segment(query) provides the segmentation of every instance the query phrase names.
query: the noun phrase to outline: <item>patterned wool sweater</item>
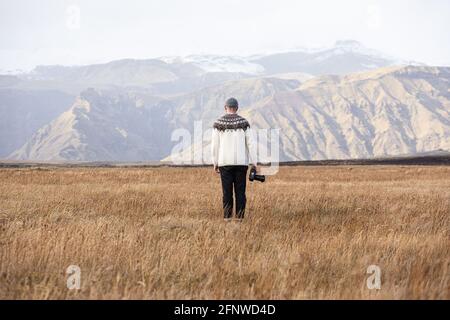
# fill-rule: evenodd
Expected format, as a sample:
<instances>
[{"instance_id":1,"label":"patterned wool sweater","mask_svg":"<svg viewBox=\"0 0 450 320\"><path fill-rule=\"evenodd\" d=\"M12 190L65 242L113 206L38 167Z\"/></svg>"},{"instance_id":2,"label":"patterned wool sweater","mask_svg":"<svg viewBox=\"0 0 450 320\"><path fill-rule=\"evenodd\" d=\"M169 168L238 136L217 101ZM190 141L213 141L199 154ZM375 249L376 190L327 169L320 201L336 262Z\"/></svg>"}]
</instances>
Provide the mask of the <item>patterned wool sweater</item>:
<instances>
[{"instance_id":1,"label":"patterned wool sweater","mask_svg":"<svg viewBox=\"0 0 450 320\"><path fill-rule=\"evenodd\" d=\"M213 128L211 148L213 164L219 166L256 164L255 140L254 133L250 130L250 126L247 120L237 114L226 114L214 122Z\"/></svg>"}]
</instances>

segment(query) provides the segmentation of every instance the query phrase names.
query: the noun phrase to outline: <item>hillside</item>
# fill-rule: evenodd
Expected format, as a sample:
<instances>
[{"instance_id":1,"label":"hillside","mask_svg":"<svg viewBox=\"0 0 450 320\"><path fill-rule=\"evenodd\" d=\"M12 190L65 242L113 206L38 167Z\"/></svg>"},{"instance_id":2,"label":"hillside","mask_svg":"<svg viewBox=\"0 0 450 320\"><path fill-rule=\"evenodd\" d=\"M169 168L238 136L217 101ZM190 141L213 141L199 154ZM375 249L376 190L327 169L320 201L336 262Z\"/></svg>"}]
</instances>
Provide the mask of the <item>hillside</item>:
<instances>
[{"instance_id":1,"label":"hillside","mask_svg":"<svg viewBox=\"0 0 450 320\"><path fill-rule=\"evenodd\" d=\"M204 131L210 127L213 120L223 112L221 105L227 96L236 96L241 102L243 115L248 117L254 128L280 128L280 161L363 158L412 154L440 149L450 150L450 96L449 92L450 68L409 66L385 68L342 76L323 76L301 83L296 80L283 80L275 78L255 78L233 81L162 101L155 104L146 104L132 95L114 94L110 92L98 92L92 89L84 92L71 109L40 130L22 147L8 158L24 160L136 161L167 159L176 142L171 139L172 130L183 128L188 130L192 136L195 122L201 120ZM204 159L209 160L208 134L203 142L192 147L196 150L203 149ZM181 157L190 161L191 150L187 150Z\"/></svg>"},{"instance_id":2,"label":"hillside","mask_svg":"<svg viewBox=\"0 0 450 320\"><path fill-rule=\"evenodd\" d=\"M278 92L272 96L261 100L241 113L250 120L254 128L280 128L280 161L337 159L364 158L412 154L440 149L450 150L450 68L409 66L407 67L392 67L342 76L324 76L307 81L294 90ZM204 153L203 159L210 159L208 140L193 147L194 153L201 149ZM192 151L188 150L175 158L189 162Z\"/></svg>"},{"instance_id":3,"label":"hillside","mask_svg":"<svg viewBox=\"0 0 450 320\"><path fill-rule=\"evenodd\" d=\"M195 121L202 120L205 127L210 126L213 120L223 112L222 101L231 95L242 97L242 103L251 105L282 90L291 90L299 85L299 81L271 78L253 78L229 82L168 100L147 104L137 96L113 93L109 91L85 90L77 99L72 107L53 121L39 129L22 147L11 154L8 158L19 160L42 160L51 161L56 160L79 161L132 161L159 160L168 155L174 144L171 140L172 131L178 128L184 128L192 132Z\"/></svg>"}]
</instances>

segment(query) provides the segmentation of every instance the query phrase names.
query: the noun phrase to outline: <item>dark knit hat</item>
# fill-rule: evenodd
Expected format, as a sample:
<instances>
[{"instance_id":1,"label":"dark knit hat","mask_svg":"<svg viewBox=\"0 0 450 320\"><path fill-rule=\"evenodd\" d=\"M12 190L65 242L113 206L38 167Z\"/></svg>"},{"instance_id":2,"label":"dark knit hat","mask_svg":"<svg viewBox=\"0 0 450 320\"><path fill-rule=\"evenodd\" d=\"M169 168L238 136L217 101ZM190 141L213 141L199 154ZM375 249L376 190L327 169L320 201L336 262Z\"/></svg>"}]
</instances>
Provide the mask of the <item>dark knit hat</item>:
<instances>
[{"instance_id":1,"label":"dark knit hat","mask_svg":"<svg viewBox=\"0 0 450 320\"><path fill-rule=\"evenodd\" d=\"M225 105L225 106L234 108L238 108L238 102L235 98L231 97L232 98L227 99Z\"/></svg>"}]
</instances>

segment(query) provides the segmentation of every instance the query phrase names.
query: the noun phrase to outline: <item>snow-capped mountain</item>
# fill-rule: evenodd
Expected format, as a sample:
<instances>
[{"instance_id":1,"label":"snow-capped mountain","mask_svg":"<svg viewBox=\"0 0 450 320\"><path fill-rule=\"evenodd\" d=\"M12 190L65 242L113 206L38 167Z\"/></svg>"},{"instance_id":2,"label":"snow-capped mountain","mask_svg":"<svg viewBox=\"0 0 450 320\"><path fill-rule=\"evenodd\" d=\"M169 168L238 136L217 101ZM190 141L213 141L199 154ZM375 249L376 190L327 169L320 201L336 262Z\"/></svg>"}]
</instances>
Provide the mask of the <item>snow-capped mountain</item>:
<instances>
[{"instance_id":1,"label":"snow-capped mountain","mask_svg":"<svg viewBox=\"0 0 450 320\"><path fill-rule=\"evenodd\" d=\"M203 55L192 55L185 57L161 57L160 59L170 64L175 63L190 63L200 68L206 72L240 72L253 75L258 75L291 72L301 72L314 75L331 74L343 74L351 72L368 70L391 65L412 64L411 62L403 61L366 47L359 42L352 40L337 41L333 46L318 48L299 48L286 51L239 57L241 56Z\"/></svg>"},{"instance_id":2,"label":"snow-capped mountain","mask_svg":"<svg viewBox=\"0 0 450 320\"><path fill-rule=\"evenodd\" d=\"M244 56L206 55L191 55L184 57L173 56L142 60L130 59L119 60L101 64L81 66L38 66L32 72L20 75L21 79L43 83L52 83L56 86L74 87L77 89L81 86L108 89L119 87L126 88L145 88L154 94L183 93L231 80L230 75L235 79L252 76L264 76L285 73L301 73L313 75L336 74L342 74L373 69L400 63L400 61L386 56L371 49L364 47L361 43L354 41L338 41L334 46L320 49L298 49L290 51L259 55Z\"/></svg>"},{"instance_id":3,"label":"snow-capped mountain","mask_svg":"<svg viewBox=\"0 0 450 320\"><path fill-rule=\"evenodd\" d=\"M389 57L352 40L336 42L332 47L310 49L300 48L280 52L248 56L196 55L141 60L127 59L101 64L82 66L40 66L31 72L14 75L0 75L0 105L1 121L0 156L15 159L92 161L100 160L123 161L158 160L168 157L175 143L171 138L172 131L183 127L192 133L195 121L202 120L205 129L223 112L223 102L232 95L241 102L241 113L248 117L255 128L281 128L281 160L341 158L354 158L408 154L439 149L450 150L449 68L427 67L420 65L404 66L407 62Z\"/></svg>"},{"instance_id":4,"label":"snow-capped mountain","mask_svg":"<svg viewBox=\"0 0 450 320\"><path fill-rule=\"evenodd\" d=\"M316 49L301 49L253 57L250 61L263 66L267 74L291 72L301 72L317 76L317 75L336 74L340 75L355 72L368 70L402 63L398 60L387 56L374 50L367 48L358 42L349 40L350 41L338 41L331 47Z\"/></svg>"},{"instance_id":5,"label":"snow-capped mountain","mask_svg":"<svg viewBox=\"0 0 450 320\"><path fill-rule=\"evenodd\" d=\"M241 101L241 113L248 118L254 128L280 128L280 160L366 158L376 156L399 155L430 151L439 149L450 150L450 68L409 66L384 68L341 76L321 76L302 83L295 80L283 80L269 77L244 79L207 88L188 94L161 101L153 105L140 105L134 97L123 97L89 90L83 93L72 107L58 118L42 128L20 149L10 155L11 159L57 160L100 160L123 161L153 160L167 157L176 142L171 141L171 133L178 128L186 128L191 132L194 121L203 119L205 128L210 126L213 119L223 112L222 102L228 97L234 95Z\"/></svg>"},{"instance_id":6,"label":"snow-capped mountain","mask_svg":"<svg viewBox=\"0 0 450 320\"><path fill-rule=\"evenodd\" d=\"M207 72L239 72L254 75L264 74L264 66L254 63L252 63L248 57L214 55L190 55L185 57L162 57L158 59L170 64L179 63L189 63L198 67Z\"/></svg>"}]
</instances>

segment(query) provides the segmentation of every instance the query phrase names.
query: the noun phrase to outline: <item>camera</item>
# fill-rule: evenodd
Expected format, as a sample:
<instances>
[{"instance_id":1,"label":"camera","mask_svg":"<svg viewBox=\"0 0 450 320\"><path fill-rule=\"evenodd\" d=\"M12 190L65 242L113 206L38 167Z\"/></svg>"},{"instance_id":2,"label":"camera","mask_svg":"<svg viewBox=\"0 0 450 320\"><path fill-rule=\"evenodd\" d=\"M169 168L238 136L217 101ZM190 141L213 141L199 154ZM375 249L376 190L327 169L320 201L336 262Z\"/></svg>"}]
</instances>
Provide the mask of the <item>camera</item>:
<instances>
[{"instance_id":1,"label":"camera","mask_svg":"<svg viewBox=\"0 0 450 320\"><path fill-rule=\"evenodd\" d=\"M255 180L262 182L266 181L265 180L265 176L263 175L258 175L256 172L256 168L252 167L249 174L249 181L251 181L251 182Z\"/></svg>"}]
</instances>

